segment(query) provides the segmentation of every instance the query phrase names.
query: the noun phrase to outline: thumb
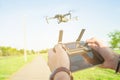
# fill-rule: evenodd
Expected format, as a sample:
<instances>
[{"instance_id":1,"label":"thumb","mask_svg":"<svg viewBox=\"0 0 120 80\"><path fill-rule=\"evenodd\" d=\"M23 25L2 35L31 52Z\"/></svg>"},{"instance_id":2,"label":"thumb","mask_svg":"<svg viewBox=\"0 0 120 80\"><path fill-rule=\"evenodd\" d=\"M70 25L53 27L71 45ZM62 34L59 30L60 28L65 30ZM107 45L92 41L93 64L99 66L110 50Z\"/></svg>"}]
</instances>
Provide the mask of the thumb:
<instances>
[{"instance_id":1,"label":"thumb","mask_svg":"<svg viewBox=\"0 0 120 80\"><path fill-rule=\"evenodd\" d=\"M93 49L97 51L98 51L99 47L95 44L88 43L88 46Z\"/></svg>"}]
</instances>

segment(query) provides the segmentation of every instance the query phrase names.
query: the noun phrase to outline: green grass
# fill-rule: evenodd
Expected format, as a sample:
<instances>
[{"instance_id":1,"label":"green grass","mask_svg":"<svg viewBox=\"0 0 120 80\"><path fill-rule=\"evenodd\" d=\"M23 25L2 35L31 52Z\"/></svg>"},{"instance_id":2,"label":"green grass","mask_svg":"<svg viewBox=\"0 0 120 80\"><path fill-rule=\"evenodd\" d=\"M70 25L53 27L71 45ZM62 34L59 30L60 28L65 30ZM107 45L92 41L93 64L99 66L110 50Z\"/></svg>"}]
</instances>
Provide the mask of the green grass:
<instances>
[{"instance_id":1,"label":"green grass","mask_svg":"<svg viewBox=\"0 0 120 80\"><path fill-rule=\"evenodd\" d=\"M115 71L110 69L106 69L97 67L94 67L90 68L83 70L72 73L74 78L74 80L120 80L120 73L116 74L115 75ZM47 61L48 60L47 57L48 57L47 54L41 54L43 58ZM120 50L116 50L115 52L120 53Z\"/></svg>"},{"instance_id":2,"label":"green grass","mask_svg":"<svg viewBox=\"0 0 120 80\"><path fill-rule=\"evenodd\" d=\"M105 69L97 67L92 67L94 68L90 68L76 72L73 73L74 79L75 80L119 80L120 78L120 74L115 74L115 71L110 69ZM36 55L29 55L28 57L28 61L26 62L24 61L24 57L22 56L14 56L4 57L0 57L0 80L7 80L7 78L8 78L19 69L24 65L31 61L35 56ZM41 55L46 61L46 63L48 59L48 55L46 54L41 54ZM115 52L120 53L120 50L116 50Z\"/></svg>"},{"instance_id":3,"label":"green grass","mask_svg":"<svg viewBox=\"0 0 120 80\"><path fill-rule=\"evenodd\" d=\"M4 57L0 57L0 80L5 80L10 77L10 76L24 65L31 61L35 56L36 55L28 55L27 58L27 62L24 61L24 57L22 56L12 56Z\"/></svg>"},{"instance_id":4,"label":"green grass","mask_svg":"<svg viewBox=\"0 0 120 80\"><path fill-rule=\"evenodd\" d=\"M110 69L105 69L97 67L92 67L94 68L90 68L83 70L73 73L74 79L75 80L119 80L120 78L120 74L115 74L115 71Z\"/></svg>"}]
</instances>

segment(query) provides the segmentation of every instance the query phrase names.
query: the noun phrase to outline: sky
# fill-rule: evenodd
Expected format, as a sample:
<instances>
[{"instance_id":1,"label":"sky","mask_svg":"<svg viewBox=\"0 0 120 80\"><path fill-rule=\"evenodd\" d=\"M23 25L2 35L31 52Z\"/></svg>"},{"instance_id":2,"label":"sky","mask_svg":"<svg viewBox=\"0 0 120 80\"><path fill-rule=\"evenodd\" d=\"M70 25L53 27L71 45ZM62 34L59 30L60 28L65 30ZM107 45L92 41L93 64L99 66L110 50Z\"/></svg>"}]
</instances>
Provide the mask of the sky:
<instances>
[{"instance_id":1,"label":"sky","mask_svg":"<svg viewBox=\"0 0 120 80\"><path fill-rule=\"evenodd\" d=\"M68 42L72 42L76 40L82 28L86 29L86 30L82 38L83 41L92 37L94 37L98 38L102 40L107 44L108 44L109 38L107 34L115 30L120 30L120 0L0 0L0 46L7 46L14 47L20 49L25 47L28 49L38 50L55 47L53 46L58 43L58 39L59 31L63 29L63 38L62 42L64 43ZM52 17L56 15L54 14L62 14L66 13L71 10L72 12L72 17L78 16L78 21L74 20L69 21L66 23L57 24L57 20L50 20L48 25L45 19L47 17L45 16Z\"/></svg>"}]
</instances>

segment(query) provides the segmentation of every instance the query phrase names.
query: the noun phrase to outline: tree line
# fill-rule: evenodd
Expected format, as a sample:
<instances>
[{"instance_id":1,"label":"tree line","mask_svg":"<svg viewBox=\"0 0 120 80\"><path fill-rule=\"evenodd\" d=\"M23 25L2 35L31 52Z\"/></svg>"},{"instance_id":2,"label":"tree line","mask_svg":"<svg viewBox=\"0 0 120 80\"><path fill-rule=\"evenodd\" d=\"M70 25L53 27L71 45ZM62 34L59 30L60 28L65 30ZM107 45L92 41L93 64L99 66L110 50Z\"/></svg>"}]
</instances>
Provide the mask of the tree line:
<instances>
[{"instance_id":1,"label":"tree line","mask_svg":"<svg viewBox=\"0 0 120 80\"><path fill-rule=\"evenodd\" d=\"M17 56L24 55L24 49L19 49L6 46L0 46L0 56ZM48 49L44 49L39 51L30 50L26 50L27 55L36 54L43 53L47 53Z\"/></svg>"},{"instance_id":2,"label":"tree line","mask_svg":"<svg viewBox=\"0 0 120 80\"><path fill-rule=\"evenodd\" d=\"M23 55L24 53L24 49L18 49L6 46L0 46L0 56L9 56L13 55L11 56L19 55ZM28 55L37 53L33 50L28 50L26 51Z\"/></svg>"},{"instance_id":3,"label":"tree line","mask_svg":"<svg viewBox=\"0 0 120 80\"><path fill-rule=\"evenodd\" d=\"M23 55L24 53L24 49L20 49L12 48L13 47L0 46L0 56L9 56L13 55L11 56L19 55ZM115 48L116 48L120 49L120 31L112 31L114 32L110 32L108 35L108 36L110 39L109 44L110 42L110 47L114 49ZM39 53L47 53L48 49L42 49L44 50L37 51L37 52L33 50L26 50L27 54L27 55Z\"/></svg>"}]
</instances>

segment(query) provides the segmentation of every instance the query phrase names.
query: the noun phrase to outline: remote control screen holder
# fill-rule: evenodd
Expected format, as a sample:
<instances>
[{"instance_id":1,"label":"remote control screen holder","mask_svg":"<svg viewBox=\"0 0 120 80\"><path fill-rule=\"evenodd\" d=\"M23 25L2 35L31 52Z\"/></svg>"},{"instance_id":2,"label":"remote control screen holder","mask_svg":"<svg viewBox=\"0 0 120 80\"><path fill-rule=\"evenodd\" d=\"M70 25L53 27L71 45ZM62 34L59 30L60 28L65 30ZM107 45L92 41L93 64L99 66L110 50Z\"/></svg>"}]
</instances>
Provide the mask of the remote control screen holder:
<instances>
[{"instance_id":1,"label":"remote control screen holder","mask_svg":"<svg viewBox=\"0 0 120 80\"><path fill-rule=\"evenodd\" d=\"M85 41L81 41L81 39L85 31L85 29L82 29L79 36L77 40L73 42L63 43L62 42L63 30L60 30L59 35L58 44L60 44L65 45L65 49L69 56L70 62L70 70L73 72L80 70L81 70L91 67L98 65L103 63L104 60L99 53L89 47Z\"/></svg>"}]
</instances>

